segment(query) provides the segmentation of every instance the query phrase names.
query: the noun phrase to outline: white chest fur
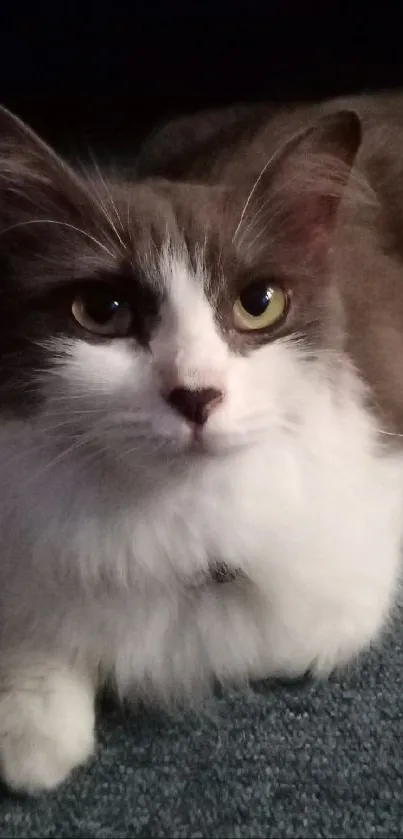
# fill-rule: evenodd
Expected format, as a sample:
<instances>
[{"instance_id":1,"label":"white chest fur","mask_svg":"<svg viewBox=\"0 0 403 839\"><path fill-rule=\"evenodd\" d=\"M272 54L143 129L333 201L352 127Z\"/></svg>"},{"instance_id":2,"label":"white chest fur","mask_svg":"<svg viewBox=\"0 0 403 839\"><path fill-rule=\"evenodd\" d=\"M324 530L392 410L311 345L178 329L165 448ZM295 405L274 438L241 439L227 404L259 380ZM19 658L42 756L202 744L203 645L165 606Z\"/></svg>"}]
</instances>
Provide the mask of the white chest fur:
<instances>
[{"instance_id":1,"label":"white chest fur","mask_svg":"<svg viewBox=\"0 0 403 839\"><path fill-rule=\"evenodd\" d=\"M7 502L3 507L3 583L9 594L2 612L12 616L25 610L26 624L38 645L53 643L78 652L93 667L101 666L116 677L119 687L160 694L192 692L216 677L236 679L282 671L296 673L309 667L323 673L348 659L375 638L390 611L399 570L403 474L400 456L377 454L369 420L356 406L329 419L316 413L294 434L272 435L261 443L224 457L196 458L177 475L161 467L158 482L139 494L133 481L134 505L126 493L118 497L98 490L90 499L88 486L81 486L71 464L58 472L57 481L47 472L33 495L21 479L18 488L10 472L9 495L18 494L20 517L10 517ZM212 562L224 562L242 570L235 580L223 586L203 579Z\"/></svg>"}]
</instances>

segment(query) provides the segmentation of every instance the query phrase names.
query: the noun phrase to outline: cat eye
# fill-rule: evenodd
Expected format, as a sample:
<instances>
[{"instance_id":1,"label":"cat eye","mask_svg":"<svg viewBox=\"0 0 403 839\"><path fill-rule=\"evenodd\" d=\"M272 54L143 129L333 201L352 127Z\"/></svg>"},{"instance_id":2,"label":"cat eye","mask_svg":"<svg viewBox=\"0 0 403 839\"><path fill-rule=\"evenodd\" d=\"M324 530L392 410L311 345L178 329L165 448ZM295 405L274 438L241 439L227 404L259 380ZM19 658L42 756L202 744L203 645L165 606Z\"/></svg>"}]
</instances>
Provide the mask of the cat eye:
<instances>
[{"instance_id":1,"label":"cat eye","mask_svg":"<svg viewBox=\"0 0 403 839\"><path fill-rule=\"evenodd\" d=\"M73 317L79 325L92 334L108 337L123 337L129 334L132 325L133 317L131 306L124 298L110 290L97 287L78 294L73 301L71 309Z\"/></svg>"},{"instance_id":2,"label":"cat eye","mask_svg":"<svg viewBox=\"0 0 403 839\"><path fill-rule=\"evenodd\" d=\"M250 331L259 330L271 327L277 324L287 315L288 301L286 293L278 284L265 280L257 280L245 287L235 302L233 309L233 315L236 328L240 331Z\"/></svg>"}]
</instances>

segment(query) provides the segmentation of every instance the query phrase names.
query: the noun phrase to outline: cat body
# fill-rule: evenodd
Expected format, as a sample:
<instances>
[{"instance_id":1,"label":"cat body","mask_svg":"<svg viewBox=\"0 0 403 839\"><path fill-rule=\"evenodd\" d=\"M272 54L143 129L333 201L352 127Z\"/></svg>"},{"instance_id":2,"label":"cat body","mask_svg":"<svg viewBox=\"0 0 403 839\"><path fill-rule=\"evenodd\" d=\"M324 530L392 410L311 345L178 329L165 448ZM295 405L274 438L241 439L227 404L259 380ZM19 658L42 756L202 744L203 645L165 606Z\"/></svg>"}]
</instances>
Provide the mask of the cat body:
<instances>
[{"instance_id":1,"label":"cat body","mask_svg":"<svg viewBox=\"0 0 403 839\"><path fill-rule=\"evenodd\" d=\"M0 114L0 250L3 307L0 316L0 681L0 762L5 780L15 789L36 792L54 787L94 751L94 695L111 681L120 695L165 703L201 696L216 683L237 683L272 675L326 674L355 657L381 635L396 602L401 566L403 463L399 435L403 434L403 161L403 98L396 95L358 98L276 111L266 107L232 110L176 124L147 144L132 182L95 173L75 173L6 110Z\"/></svg>"}]
</instances>

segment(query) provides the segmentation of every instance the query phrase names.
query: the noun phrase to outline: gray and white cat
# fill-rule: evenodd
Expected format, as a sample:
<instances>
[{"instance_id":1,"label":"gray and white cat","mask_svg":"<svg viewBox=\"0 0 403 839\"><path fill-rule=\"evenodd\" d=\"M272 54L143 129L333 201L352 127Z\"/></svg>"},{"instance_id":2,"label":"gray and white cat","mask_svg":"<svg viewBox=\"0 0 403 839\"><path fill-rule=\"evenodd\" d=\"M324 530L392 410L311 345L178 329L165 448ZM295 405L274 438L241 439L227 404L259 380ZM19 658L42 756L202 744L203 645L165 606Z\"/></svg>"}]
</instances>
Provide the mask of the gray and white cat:
<instances>
[{"instance_id":1,"label":"gray and white cat","mask_svg":"<svg viewBox=\"0 0 403 839\"><path fill-rule=\"evenodd\" d=\"M403 298L403 98L380 95L287 110L241 109L178 124L149 143L132 180L73 171L6 110L0 112L0 487L0 761L3 778L12 788L35 793L55 787L91 755L94 747L94 697L105 682L113 682L119 695L164 702L199 697L217 681L224 683L309 671L322 676L351 659L378 638L397 600L403 522Z\"/></svg>"}]
</instances>

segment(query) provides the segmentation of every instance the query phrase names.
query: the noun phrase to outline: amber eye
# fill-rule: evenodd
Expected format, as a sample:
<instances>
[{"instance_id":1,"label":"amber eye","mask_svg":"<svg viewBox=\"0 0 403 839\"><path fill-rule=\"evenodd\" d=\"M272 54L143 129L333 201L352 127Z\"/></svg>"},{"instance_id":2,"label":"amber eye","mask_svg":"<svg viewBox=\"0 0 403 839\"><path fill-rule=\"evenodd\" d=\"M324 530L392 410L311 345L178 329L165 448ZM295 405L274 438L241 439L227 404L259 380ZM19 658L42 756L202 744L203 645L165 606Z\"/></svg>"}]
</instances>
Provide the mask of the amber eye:
<instances>
[{"instance_id":1,"label":"amber eye","mask_svg":"<svg viewBox=\"0 0 403 839\"><path fill-rule=\"evenodd\" d=\"M251 331L264 329L273 326L286 316L288 304L286 292L278 284L265 280L257 280L245 287L234 304L233 315L236 328L241 331Z\"/></svg>"},{"instance_id":2,"label":"amber eye","mask_svg":"<svg viewBox=\"0 0 403 839\"><path fill-rule=\"evenodd\" d=\"M94 334L107 337L123 337L129 334L132 324L133 316L131 306L124 298L110 290L102 288L93 288L78 294L73 301L71 309L73 317L81 327Z\"/></svg>"}]
</instances>

